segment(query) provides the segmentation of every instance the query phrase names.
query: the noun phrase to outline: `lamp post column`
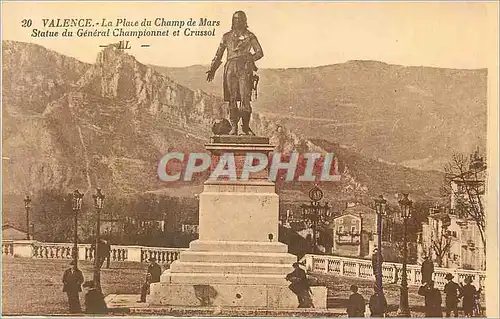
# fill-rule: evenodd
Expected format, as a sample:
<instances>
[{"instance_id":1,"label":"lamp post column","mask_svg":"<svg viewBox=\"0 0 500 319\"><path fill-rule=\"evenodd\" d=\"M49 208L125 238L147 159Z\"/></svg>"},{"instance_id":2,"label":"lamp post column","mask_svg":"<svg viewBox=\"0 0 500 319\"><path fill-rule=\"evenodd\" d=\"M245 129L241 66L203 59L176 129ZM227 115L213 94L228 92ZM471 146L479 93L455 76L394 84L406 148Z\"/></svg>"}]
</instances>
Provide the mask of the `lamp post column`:
<instances>
[{"instance_id":1,"label":"lamp post column","mask_svg":"<svg viewBox=\"0 0 500 319\"><path fill-rule=\"evenodd\" d=\"M105 197L100 188L97 188L96 194L92 196L94 200L94 205L96 209L97 217L95 235L95 242L94 263L94 267L93 280L97 289L101 290L100 275L101 259L105 256L101 256L102 252L102 247L100 247L100 216L103 206L104 199Z\"/></svg>"},{"instance_id":2,"label":"lamp post column","mask_svg":"<svg viewBox=\"0 0 500 319\"><path fill-rule=\"evenodd\" d=\"M383 197L383 195L381 195L375 200L375 204L377 216L377 228L378 240L377 261L376 265L377 269L374 269L376 278L376 285L379 297L378 300L379 305L379 309L383 309L382 303L384 303L384 299L382 269L382 265L383 261L382 256L382 222L383 218L382 217L385 213L385 209L387 201Z\"/></svg>"},{"instance_id":3,"label":"lamp post column","mask_svg":"<svg viewBox=\"0 0 500 319\"><path fill-rule=\"evenodd\" d=\"M411 215L411 211L412 201L408 199L408 194L403 194L404 198L398 202L400 203L403 221L403 256L402 275L400 291L400 300L399 309L398 313L400 317L410 317L410 313L408 297L407 267L408 250L407 247L407 220Z\"/></svg>"},{"instance_id":4,"label":"lamp post column","mask_svg":"<svg viewBox=\"0 0 500 319\"><path fill-rule=\"evenodd\" d=\"M73 242L74 240L73 251L73 260L75 264L76 268L78 264L78 214L81 209L84 194L79 192L78 188L72 195L72 207L74 215L74 237Z\"/></svg>"},{"instance_id":5,"label":"lamp post column","mask_svg":"<svg viewBox=\"0 0 500 319\"><path fill-rule=\"evenodd\" d=\"M31 199L29 195L26 195L25 199L24 200L26 212L26 220L27 238L25 239L29 240L31 239L30 232L30 213L31 203Z\"/></svg>"}]
</instances>

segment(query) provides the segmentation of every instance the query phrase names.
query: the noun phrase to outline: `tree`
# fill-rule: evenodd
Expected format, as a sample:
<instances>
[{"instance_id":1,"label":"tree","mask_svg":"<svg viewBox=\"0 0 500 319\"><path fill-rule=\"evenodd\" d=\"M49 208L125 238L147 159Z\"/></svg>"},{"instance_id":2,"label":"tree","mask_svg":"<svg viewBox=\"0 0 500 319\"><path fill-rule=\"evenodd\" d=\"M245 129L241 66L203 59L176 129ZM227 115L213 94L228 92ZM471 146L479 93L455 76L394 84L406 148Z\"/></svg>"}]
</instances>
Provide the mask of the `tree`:
<instances>
[{"instance_id":1,"label":"tree","mask_svg":"<svg viewBox=\"0 0 500 319\"><path fill-rule=\"evenodd\" d=\"M35 227L35 238L42 241L51 242L71 242L73 238L74 225L73 220L73 214L71 202L67 195L60 191L46 189L48 190L39 190L33 197L31 219Z\"/></svg>"},{"instance_id":2,"label":"tree","mask_svg":"<svg viewBox=\"0 0 500 319\"><path fill-rule=\"evenodd\" d=\"M437 259L438 266L441 267L443 266L444 257L450 249L451 245L451 238L447 229L448 225L444 223L441 228L441 232L435 234L431 240L431 247L435 254Z\"/></svg>"},{"instance_id":3,"label":"tree","mask_svg":"<svg viewBox=\"0 0 500 319\"><path fill-rule=\"evenodd\" d=\"M480 158L477 150L468 158L463 154L454 154L450 162L445 165L445 183L443 189L446 195L450 197L453 203L452 207L460 217L473 220L477 226L482 240L484 253L486 254L485 223L485 212L483 202L483 196L485 192L485 180L484 176L486 172L486 164L481 156Z\"/></svg>"},{"instance_id":4,"label":"tree","mask_svg":"<svg viewBox=\"0 0 500 319\"><path fill-rule=\"evenodd\" d=\"M397 262L402 262L403 258L404 240L404 227L402 222L398 221L394 221L391 226L391 239L390 244L394 249L395 257ZM408 262L412 263L416 262L417 257L415 248L417 239L417 235L416 228L419 227L415 224L414 219L410 218L407 222L407 233L406 233L408 248ZM389 262L389 257L385 259Z\"/></svg>"}]
</instances>

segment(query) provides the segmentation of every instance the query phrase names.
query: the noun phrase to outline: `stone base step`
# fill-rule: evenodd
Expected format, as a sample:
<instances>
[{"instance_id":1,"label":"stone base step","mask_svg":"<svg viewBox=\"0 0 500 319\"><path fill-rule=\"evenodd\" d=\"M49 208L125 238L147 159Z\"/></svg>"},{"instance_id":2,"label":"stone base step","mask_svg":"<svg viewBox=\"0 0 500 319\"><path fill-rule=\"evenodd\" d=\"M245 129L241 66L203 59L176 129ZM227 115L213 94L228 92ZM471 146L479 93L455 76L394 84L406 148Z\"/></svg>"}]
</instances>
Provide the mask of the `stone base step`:
<instances>
[{"instance_id":1,"label":"stone base step","mask_svg":"<svg viewBox=\"0 0 500 319\"><path fill-rule=\"evenodd\" d=\"M152 284L150 288L150 294L147 298L149 306L159 306L163 305L176 306L194 306L203 307L210 306L233 307L255 307L269 309L294 308L298 306L297 296L286 286L276 286L264 284L202 284L198 285L188 284L172 284L162 282ZM313 302L316 308L326 308L327 292L327 287L312 287L313 295Z\"/></svg>"},{"instance_id":2,"label":"stone base step","mask_svg":"<svg viewBox=\"0 0 500 319\"><path fill-rule=\"evenodd\" d=\"M170 273L211 273L234 274L265 274L280 275L284 276L293 271L293 267L288 264L253 263L222 263L200 262L184 262L177 260L172 263L170 267Z\"/></svg>"},{"instance_id":3,"label":"stone base step","mask_svg":"<svg viewBox=\"0 0 500 319\"><path fill-rule=\"evenodd\" d=\"M161 283L201 285L221 284L244 285L260 285L283 286L288 286L290 283L285 279L285 275L263 274L251 274L207 273L175 273L168 270L161 275L160 279Z\"/></svg>"},{"instance_id":4,"label":"stone base step","mask_svg":"<svg viewBox=\"0 0 500 319\"><path fill-rule=\"evenodd\" d=\"M316 318L339 317L347 317L346 311L345 307L339 308L318 309L314 308L310 308L306 309L302 308L278 309L241 308L217 307L197 307L161 306L149 307L129 308L125 311L118 311L133 315L163 316L186 317L230 317L258 317L262 318L277 317L290 318L299 317L303 318L312 317Z\"/></svg>"},{"instance_id":5,"label":"stone base step","mask_svg":"<svg viewBox=\"0 0 500 319\"><path fill-rule=\"evenodd\" d=\"M190 243L190 250L197 251L212 251L235 252L257 252L280 253L288 253L288 246L282 243L278 242L262 242L240 241L209 241L195 240Z\"/></svg>"},{"instance_id":6,"label":"stone base step","mask_svg":"<svg viewBox=\"0 0 500 319\"><path fill-rule=\"evenodd\" d=\"M317 306L321 304L321 301L314 299L315 308L297 308L296 303L288 308L275 308L235 306L184 306L162 305L153 305L148 302L144 303L136 303L139 299L139 295L122 295L110 294L104 298L111 313L118 314L149 315L160 316L160 315L175 316L193 316L198 317L205 316L214 317L212 316L225 317L269 317L327 317L343 315L345 318L345 307L333 308L328 309ZM313 292L313 297L320 298L321 293L315 288Z\"/></svg>"},{"instance_id":7,"label":"stone base step","mask_svg":"<svg viewBox=\"0 0 500 319\"><path fill-rule=\"evenodd\" d=\"M259 263L282 264L286 264L290 265L297 261L297 257L291 254L285 253L274 253L252 252L235 252L213 251L195 251L187 250L181 252L179 261L184 262L202 262L225 263Z\"/></svg>"}]
</instances>

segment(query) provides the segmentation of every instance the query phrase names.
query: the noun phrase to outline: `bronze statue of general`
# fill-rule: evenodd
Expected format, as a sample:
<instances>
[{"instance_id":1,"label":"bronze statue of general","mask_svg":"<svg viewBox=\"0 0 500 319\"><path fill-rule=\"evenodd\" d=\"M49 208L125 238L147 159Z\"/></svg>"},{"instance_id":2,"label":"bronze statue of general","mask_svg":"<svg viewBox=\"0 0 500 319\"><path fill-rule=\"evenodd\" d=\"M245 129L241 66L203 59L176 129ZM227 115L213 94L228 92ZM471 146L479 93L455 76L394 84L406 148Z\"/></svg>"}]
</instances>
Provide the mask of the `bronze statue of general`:
<instances>
[{"instance_id":1,"label":"bronze statue of general","mask_svg":"<svg viewBox=\"0 0 500 319\"><path fill-rule=\"evenodd\" d=\"M238 135L238 129L239 119L242 118L242 130L245 135L255 135L249 126L252 109L251 104L252 89L256 89L258 78L254 73L257 69L255 62L263 57L263 51L255 35L248 30L247 21L247 17L243 11L236 11L232 18L232 26L230 31L224 34L211 65L210 69L207 72L207 82L212 82L216 71L221 64L224 52L227 48L227 60L224 67L223 87L224 101L229 102L230 118L231 127L230 135Z\"/></svg>"}]
</instances>

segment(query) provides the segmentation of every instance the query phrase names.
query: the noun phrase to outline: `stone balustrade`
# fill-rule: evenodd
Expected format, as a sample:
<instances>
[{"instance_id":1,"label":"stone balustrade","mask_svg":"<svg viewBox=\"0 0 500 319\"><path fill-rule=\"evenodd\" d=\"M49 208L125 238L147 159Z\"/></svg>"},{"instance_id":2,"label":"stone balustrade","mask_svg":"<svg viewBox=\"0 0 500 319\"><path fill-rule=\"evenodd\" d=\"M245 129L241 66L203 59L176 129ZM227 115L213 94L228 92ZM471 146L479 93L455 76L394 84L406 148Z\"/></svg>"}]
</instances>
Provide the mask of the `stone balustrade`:
<instances>
[{"instance_id":1,"label":"stone balustrade","mask_svg":"<svg viewBox=\"0 0 500 319\"><path fill-rule=\"evenodd\" d=\"M374 279L372 264L370 260L324 255L313 255L308 254L303 257L308 271L325 273L334 275L364 279ZM48 243L29 240L20 240L14 241L2 240L2 256L8 256L46 259L72 259L74 247L72 243ZM111 245L110 261L119 261L148 262L149 258L153 257L160 263L170 263L178 259L183 248L150 247L136 246ZM456 282L463 283L465 278L471 277L476 286L484 287L486 273L482 271L443 268L435 267L434 276L436 287L442 289L446 282L444 278L447 273L452 273ZM388 262L384 262L382 269L383 283L400 283L402 275L402 264ZM408 284L414 286L421 286L421 273L419 265L407 265L407 272ZM78 259L90 261L94 259L94 250L90 244L78 244Z\"/></svg>"},{"instance_id":2,"label":"stone balustrade","mask_svg":"<svg viewBox=\"0 0 500 319\"><path fill-rule=\"evenodd\" d=\"M22 240L12 241L4 240L2 243L2 256L8 256L43 259L72 259L74 248L73 243L52 243L40 242L32 240ZM180 252L185 249L181 248L149 247L137 246L111 245L110 261L122 261L147 262L151 257L155 258L160 263L170 263L179 258ZM78 259L90 261L94 259L95 248L88 244L78 244Z\"/></svg>"},{"instance_id":3,"label":"stone balustrade","mask_svg":"<svg viewBox=\"0 0 500 319\"><path fill-rule=\"evenodd\" d=\"M306 262L306 267L308 271L317 272L341 276L365 279L374 279L372 264L370 260L324 255L313 255L307 254L303 258ZM446 282L445 278L446 273L453 273L455 282L463 283L465 278L471 277L476 286L484 287L484 284L486 275L485 271L443 268L435 267L434 274L434 280L437 288L442 289ZM400 283L402 275L402 264L398 263L384 262L382 268L383 283ZM421 265L407 265L407 271L408 285L417 286L421 285Z\"/></svg>"},{"instance_id":4,"label":"stone balustrade","mask_svg":"<svg viewBox=\"0 0 500 319\"><path fill-rule=\"evenodd\" d=\"M14 254L14 246L13 241L9 240L3 240L2 243L2 255L5 256L13 256Z\"/></svg>"}]
</instances>

